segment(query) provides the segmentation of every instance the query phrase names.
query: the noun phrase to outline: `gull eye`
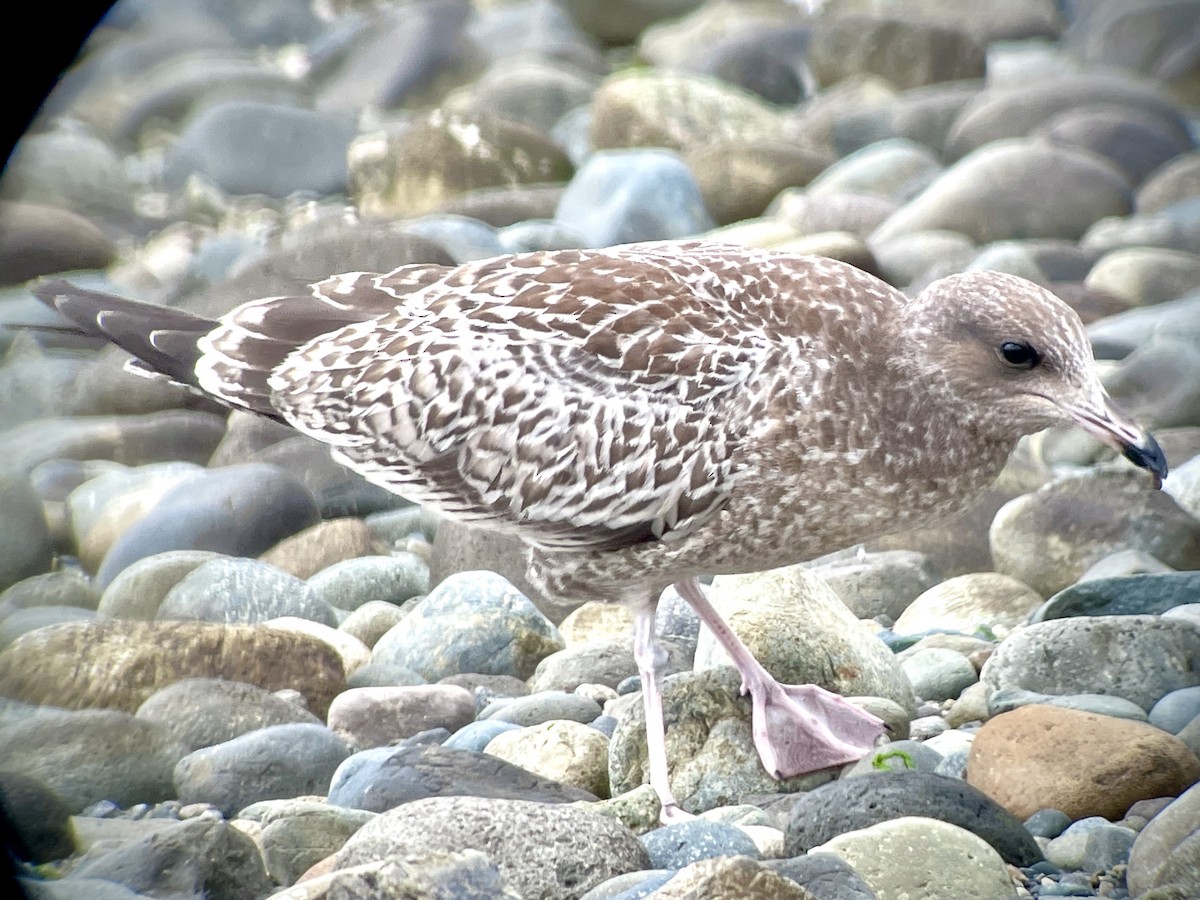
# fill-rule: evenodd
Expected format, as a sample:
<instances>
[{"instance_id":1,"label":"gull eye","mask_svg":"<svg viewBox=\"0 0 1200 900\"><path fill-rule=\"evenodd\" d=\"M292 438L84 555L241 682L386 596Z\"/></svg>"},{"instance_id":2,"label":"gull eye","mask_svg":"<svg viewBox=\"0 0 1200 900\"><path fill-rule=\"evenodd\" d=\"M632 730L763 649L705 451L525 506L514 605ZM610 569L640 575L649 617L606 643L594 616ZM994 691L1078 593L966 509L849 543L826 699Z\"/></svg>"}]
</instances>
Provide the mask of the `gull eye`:
<instances>
[{"instance_id":1,"label":"gull eye","mask_svg":"<svg viewBox=\"0 0 1200 900\"><path fill-rule=\"evenodd\" d=\"M1032 369L1039 364L1041 357L1031 344L1021 341L1004 341L997 349L999 356L1005 364L1014 368L1025 369Z\"/></svg>"}]
</instances>

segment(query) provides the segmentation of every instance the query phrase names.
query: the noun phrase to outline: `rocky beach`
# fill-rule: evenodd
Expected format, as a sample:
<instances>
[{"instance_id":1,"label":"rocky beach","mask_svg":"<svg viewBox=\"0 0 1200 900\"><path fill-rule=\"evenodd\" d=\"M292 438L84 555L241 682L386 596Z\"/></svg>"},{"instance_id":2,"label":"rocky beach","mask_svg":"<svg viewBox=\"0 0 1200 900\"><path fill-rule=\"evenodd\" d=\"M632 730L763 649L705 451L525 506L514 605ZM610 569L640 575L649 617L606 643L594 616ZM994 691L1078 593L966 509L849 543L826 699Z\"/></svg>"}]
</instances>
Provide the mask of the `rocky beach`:
<instances>
[{"instance_id":1,"label":"rocky beach","mask_svg":"<svg viewBox=\"0 0 1200 900\"><path fill-rule=\"evenodd\" d=\"M19 885L33 900L315 900L357 898L924 900L1091 897L1179 900L1200 897L1200 57L1200 0L826 0L322 0L122 0L98 26L17 147L0 182L0 793ZM125 371L126 353L77 334L29 291L40 275L213 318L252 298L299 293L331 274L453 264L522 252L698 237L849 262L912 296L950 273L995 269L1047 286L1083 318L1107 392L1159 440L1172 468L1162 486L1081 430L1058 427L1023 440L984 499L954 521L930 521L790 568L712 578L707 595L776 678L842 693L887 723L890 739L857 763L777 781L760 765L736 671L688 605L667 590L656 626L668 658L664 700L672 790L693 819L664 827L648 780L646 726L626 607L543 594L527 580L522 545L498 529L470 528L384 490L332 461L325 446L281 424Z\"/></svg>"}]
</instances>

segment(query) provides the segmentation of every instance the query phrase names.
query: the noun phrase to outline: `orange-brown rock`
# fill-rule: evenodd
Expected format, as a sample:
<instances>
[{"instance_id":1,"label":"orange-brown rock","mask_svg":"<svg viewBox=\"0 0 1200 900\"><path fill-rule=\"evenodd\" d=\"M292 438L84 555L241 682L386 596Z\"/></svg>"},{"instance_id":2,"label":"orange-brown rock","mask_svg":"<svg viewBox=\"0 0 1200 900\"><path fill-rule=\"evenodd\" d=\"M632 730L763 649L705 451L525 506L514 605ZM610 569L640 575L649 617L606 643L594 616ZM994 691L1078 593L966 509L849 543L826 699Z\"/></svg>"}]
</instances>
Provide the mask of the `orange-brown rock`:
<instances>
[{"instance_id":1,"label":"orange-brown rock","mask_svg":"<svg viewBox=\"0 0 1200 900\"><path fill-rule=\"evenodd\" d=\"M1156 797L1175 796L1200 779L1200 760L1180 739L1149 724L1070 709L1032 704L992 718L980 729L969 754L966 781L985 792L1021 819L1044 807L1058 809L1075 819L1096 814L1116 821L1135 801Z\"/></svg>"},{"instance_id":2,"label":"orange-brown rock","mask_svg":"<svg viewBox=\"0 0 1200 900\"><path fill-rule=\"evenodd\" d=\"M43 628L25 634L0 653L0 695L26 702L74 709L107 708L133 713L156 690L186 678L207 677L250 683L271 691L290 688L301 692L314 713L324 719L331 699L346 687L341 660L335 648L310 635L279 630L261 625L227 625L189 621L156 622L100 619L64 623Z\"/></svg>"}]
</instances>

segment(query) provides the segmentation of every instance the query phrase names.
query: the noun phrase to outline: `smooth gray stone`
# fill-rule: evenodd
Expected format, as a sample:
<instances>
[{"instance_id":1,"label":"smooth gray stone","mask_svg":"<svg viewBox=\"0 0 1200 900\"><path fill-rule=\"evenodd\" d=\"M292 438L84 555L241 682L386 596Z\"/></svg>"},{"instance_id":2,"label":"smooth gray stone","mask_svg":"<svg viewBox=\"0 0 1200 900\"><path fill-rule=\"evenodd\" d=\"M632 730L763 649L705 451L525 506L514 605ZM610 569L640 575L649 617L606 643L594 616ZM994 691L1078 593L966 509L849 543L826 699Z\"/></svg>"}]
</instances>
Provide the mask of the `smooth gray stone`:
<instances>
[{"instance_id":1,"label":"smooth gray stone","mask_svg":"<svg viewBox=\"0 0 1200 900\"><path fill-rule=\"evenodd\" d=\"M656 829L642 836L641 840L649 855L651 866L655 868L682 868L695 862L720 856L741 855L756 859L762 858L756 846L747 834L736 826L702 819L696 819Z\"/></svg>"},{"instance_id":2,"label":"smooth gray stone","mask_svg":"<svg viewBox=\"0 0 1200 900\"><path fill-rule=\"evenodd\" d=\"M1200 572L1170 572L1095 579L1075 584L1054 595L1030 615L1030 623L1073 616L1128 615L1158 615L1176 606L1200 602Z\"/></svg>"}]
</instances>

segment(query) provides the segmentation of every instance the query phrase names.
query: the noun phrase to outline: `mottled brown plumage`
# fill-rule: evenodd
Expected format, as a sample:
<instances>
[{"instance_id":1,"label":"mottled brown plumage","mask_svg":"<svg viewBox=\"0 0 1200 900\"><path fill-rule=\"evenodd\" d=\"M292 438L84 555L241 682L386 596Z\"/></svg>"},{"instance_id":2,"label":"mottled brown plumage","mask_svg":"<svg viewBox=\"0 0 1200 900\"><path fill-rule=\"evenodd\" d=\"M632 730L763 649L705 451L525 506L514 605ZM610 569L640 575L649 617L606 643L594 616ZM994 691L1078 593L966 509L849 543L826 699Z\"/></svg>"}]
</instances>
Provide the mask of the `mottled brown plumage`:
<instances>
[{"instance_id":1,"label":"mottled brown plumage","mask_svg":"<svg viewBox=\"0 0 1200 900\"><path fill-rule=\"evenodd\" d=\"M694 583L696 574L752 571L797 562L860 540L954 513L989 486L1020 435L1071 420L1121 448L1134 462L1164 477L1167 465L1153 439L1111 406L1093 370L1087 338L1075 313L1030 281L996 273L968 273L939 281L911 300L872 276L834 260L694 242L524 254L449 267L407 266L387 274L349 273L314 284L311 295L251 301L216 322L48 283L41 297L89 329L103 333L138 357L137 365L191 385L231 406L278 418L329 445L337 458L378 484L462 519L511 530L530 544L530 579L557 596L625 601L639 611L638 658L646 682L648 720L656 716L652 604L673 581L723 640L755 698L756 740L771 771L788 775L853 759L869 747L880 723L819 689L781 687L766 675L724 627ZM660 746L651 735L652 780L670 811L672 804Z\"/></svg>"}]
</instances>

